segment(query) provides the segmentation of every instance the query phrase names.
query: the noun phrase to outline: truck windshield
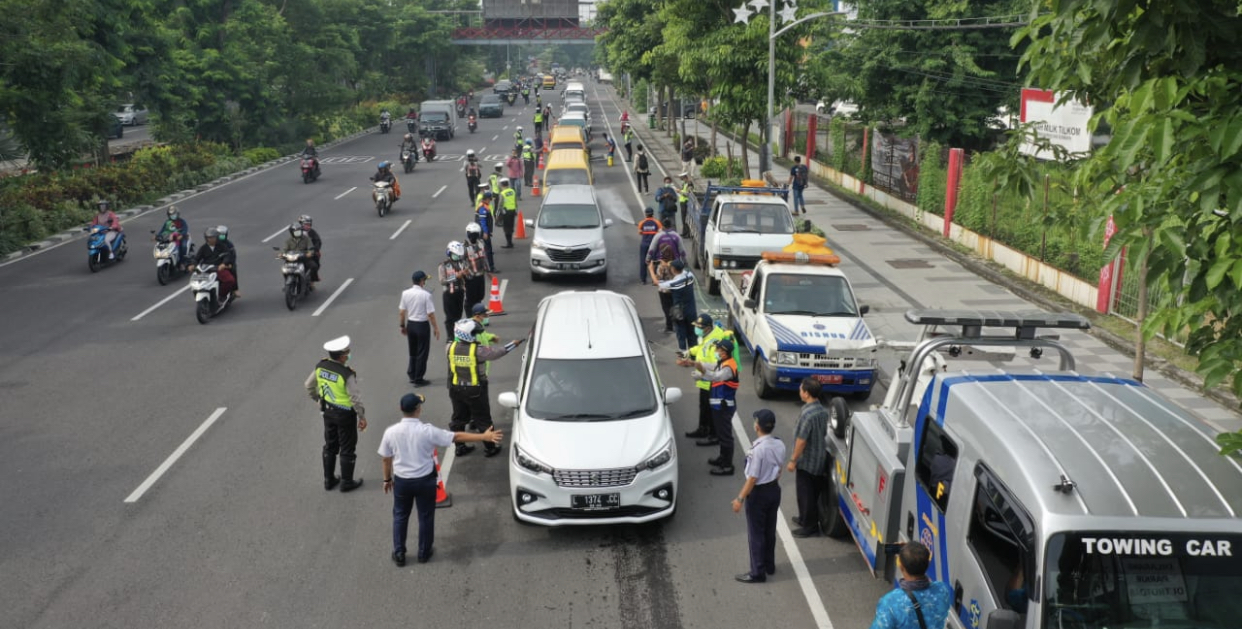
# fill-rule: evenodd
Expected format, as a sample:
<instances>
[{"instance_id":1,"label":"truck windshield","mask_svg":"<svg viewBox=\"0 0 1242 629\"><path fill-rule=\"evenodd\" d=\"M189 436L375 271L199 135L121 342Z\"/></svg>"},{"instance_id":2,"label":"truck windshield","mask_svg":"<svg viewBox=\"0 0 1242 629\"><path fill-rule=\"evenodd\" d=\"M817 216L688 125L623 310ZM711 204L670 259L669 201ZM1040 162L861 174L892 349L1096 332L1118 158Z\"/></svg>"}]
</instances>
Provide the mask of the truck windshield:
<instances>
[{"instance_id":1,"label":"truck windshield","mask_svg":"<svg viewBox=\"0 0 1242 629\"><path fill-rule=\"evenodd\" d=\"M531 373L526 409L529 417L555 421L604 421L626 419L648 415L656 411L657 401L646 361L640 356L606 359L541 359L536 361Z\"/></svg>"},{"instance_id":2,"label":"truck windshield","mask_svg":"<svg viewBox=\"0 0 1242 629\"><path fill-rule=\"evenodd\" d=\"M422 120L425 122L448 122L448 113L441 111L430 111L422 114Z\"/></svg>"},{"instance_id":3,"label":"truck windshield","mask_svg":"<svg viewBox=\"0 0 1242 629\"><path fill-rule=\"evenodd\" d=\"M859 316L852 292L845 279L837 276L799 275L782 273L768 275L764 297L764 309L766 314L789 314L819 316L834 316L855 317Z\"/></svg>"},{"instance_id":4,"label":"truck windshield","mask_svg":"<svg viewBox=\"0 0 1242 629\"><path fill-rule=\"evenodd\" d=\"M720 232L772 234L792 234L794 230L792 219L787 207L783 205L748 203L727 203L722 206L718 225Z\"/></svg>"},{"instance_id":5,"label":"truck windshield","mask_svg":"<svg viewBox=\"0 0 1242 629\"><path fill-rule=\"evenodd\" d=\"M1049 629L1133 629L1152 627L1198 629L1238 627L1242 616L1242 534L1135 532L1080 532L1054 535L1048 543L1046 574L1044 628Z\"/></svg>"}]
</instances>

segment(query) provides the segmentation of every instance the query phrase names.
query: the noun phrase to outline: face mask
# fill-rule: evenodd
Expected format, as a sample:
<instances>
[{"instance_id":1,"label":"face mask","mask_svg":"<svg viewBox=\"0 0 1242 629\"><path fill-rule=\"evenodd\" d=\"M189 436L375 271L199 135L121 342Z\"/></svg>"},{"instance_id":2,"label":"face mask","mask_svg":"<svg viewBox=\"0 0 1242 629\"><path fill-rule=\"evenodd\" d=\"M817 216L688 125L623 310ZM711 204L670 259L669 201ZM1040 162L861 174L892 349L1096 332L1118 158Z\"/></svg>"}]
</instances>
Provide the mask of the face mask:
<instances>
[{"instance_id":1,"label":"face mask","mask_svg":"<svg viewBox=\"0 0 1242 629\"><path fill-rule=\"evenodd\" d=\"M490 321L490 318L486 317L484 317L481 322L485 326L489 325Z\"/></svg>"},{"instance_id":2,"label":"face mask","mask_svg":"<svg viewBox=\"0 0 1242 629\"><path fill-rule=\"evenodd\" d=\"M704 331L701 328L695 327L694 331L696 336L697 337L701 337L704 335Z\"/></svg>"}]
</instances>

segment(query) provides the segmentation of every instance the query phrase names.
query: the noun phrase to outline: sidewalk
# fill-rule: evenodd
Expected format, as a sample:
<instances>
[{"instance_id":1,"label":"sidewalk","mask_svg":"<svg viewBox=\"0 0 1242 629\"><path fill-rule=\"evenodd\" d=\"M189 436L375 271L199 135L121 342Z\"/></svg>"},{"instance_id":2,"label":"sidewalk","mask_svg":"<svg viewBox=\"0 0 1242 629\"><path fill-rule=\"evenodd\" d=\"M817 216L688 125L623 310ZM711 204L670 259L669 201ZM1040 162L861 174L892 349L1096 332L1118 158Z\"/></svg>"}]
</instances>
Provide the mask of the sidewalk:
<instances>
[{"instance_id":1,"label":"sidewalk","mask_svg":"<svg viewBox=\"0 0 1242 629\"><path fill-rule=\"evenodd\" d=\"M879 339L914 341L919 330L904 321L904 311L913 308L939 308L985 310L1022 310L1043 308L1014 294L1008 287L989 281L912 236L895 229L813 182L805 192L808 218L825 232L832 247L842 256L842 264L860 300L872 308L866 320ZM1144 377L1145 384L1220 431L1242 431L1242 415L1149 368ZM1121 377L1131 377L1133 359L1086 332L1069 332L1060 338L1078 360L1076 370L1086 373L1108 373ZM641 142L672 177L681 171L681 159L661 130L647 129L646 115L640 115L634 126ZM1057 368L1052 352L1041 361L1020 357L1013 362L1020 367ZM716 148L723 155L726 141L733 144L734 156L740 156L740 145L719 133ZM788 168L779 167L772 174L780 183L788 179ZM757 174L758 152L749 151L751 174ZM710 128L700 124L698 136L710 142ZM695 176L696 190L705 190L706 180ZM687 133L693 133L693 124L687 124Z\"/></svg>"}]
</instances>

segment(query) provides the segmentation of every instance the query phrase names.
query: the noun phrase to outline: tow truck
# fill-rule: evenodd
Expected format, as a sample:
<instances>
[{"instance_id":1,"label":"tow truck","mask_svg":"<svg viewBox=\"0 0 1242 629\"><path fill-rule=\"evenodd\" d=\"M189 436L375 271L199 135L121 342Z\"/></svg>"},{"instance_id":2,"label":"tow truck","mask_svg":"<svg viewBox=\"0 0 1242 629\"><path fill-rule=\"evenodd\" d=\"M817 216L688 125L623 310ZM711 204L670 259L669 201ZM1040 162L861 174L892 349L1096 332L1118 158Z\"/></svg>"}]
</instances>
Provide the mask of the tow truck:
<instances>
[{"instance_id":1,"label":"tow truck","mask_svg":"<svg viewBox=\"0 0 1242 629\"><path fill-rule=\"evenodd\" d=\"M1073 354L1049 330L1087 330L1091 324L1075 313L911 310L904 318L924 331L898 370L881 407L853 415L832 411L826 444L831 475L821 502L821 527L832 537L852 537L874 575L892 581L898 576L894 558L901 545L916 539L932 549L928 578L949 584L955 594L948 627L999 629L1054 629L1219 628L1240 626L1238 587L1242 579L1242 462L1217 454L1212 429L1138 381L1109 374L1087 375L1076 372ZM1001 369L996 365L1024 351L1037 360L1048 350L1060 356L1057 370ZM979 360L994 363L967 370L953 363Z\"/></svg>"},{"instance_id":2,"label":"tow truck","mask_svg":"<svg viewBox=\"0 0 1242 629\"><path fill-rule=\"evenodd\" d=\"M770 398L779 390L797 391L803 378L809 376L819 380L827 392L862 399L870 397L876 378L878 344L862 317L870 309L865 305L858 305L848 279L837 266L841 260L835 254L813 254L766 251L751 271L723 271L723 293L729 315L729 326L744 343L754 358L752 375L755 392L760 398Z\"/></svg>"},{"instance_id":3,"label":"tow truck","mask_svg":"<svg viewBox=\"0 0 1242 629\"><path fill-rule=\"evenodd\" d=\"M713 296L721 294L721 283L727 272L753 269L764 251L778 250L792 243L795 227L787 203L788 191L783 188L740 186L717 186L709 183L700 203L697 228L694 233L696 242L695 263L708 272L708 293Z\"/></svg>"}]
</instances>

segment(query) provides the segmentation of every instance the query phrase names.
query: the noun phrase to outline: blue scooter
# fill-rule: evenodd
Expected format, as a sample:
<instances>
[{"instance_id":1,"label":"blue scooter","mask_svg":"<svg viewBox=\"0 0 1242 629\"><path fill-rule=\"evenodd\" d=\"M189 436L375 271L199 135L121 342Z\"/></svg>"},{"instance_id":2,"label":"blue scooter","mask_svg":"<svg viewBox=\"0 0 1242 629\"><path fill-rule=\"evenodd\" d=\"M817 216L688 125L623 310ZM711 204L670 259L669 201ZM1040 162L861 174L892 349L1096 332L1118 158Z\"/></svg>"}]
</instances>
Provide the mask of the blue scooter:
<instances>
[{"instance_id":1,"label":"blue scooter","mask_svg":"<svg viewBox=\"0 0 1242 629\"><path fill-rule=\"evenodd\" d=\"M109 229L105 226L101 225L94 225L89 228L88 247L88 265L92 273L96 272L101 268L111 262L121 262L127 253L127 244L124 232L119 232L113 242L110 253L106 238Z\"/></svg>"}]
</instances>

